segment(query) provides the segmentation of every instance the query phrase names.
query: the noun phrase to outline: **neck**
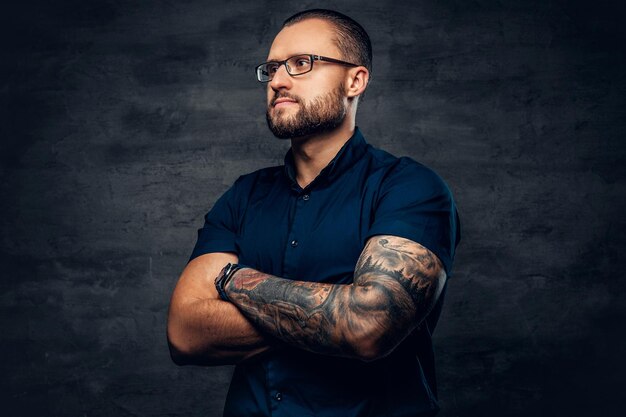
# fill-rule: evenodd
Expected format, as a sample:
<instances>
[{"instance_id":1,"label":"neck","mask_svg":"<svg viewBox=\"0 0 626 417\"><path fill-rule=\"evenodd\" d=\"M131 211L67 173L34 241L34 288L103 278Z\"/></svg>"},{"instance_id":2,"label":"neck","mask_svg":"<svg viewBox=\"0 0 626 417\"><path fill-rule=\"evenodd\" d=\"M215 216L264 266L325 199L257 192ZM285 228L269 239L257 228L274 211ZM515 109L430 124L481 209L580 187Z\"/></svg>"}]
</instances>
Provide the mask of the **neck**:
<instances>
[{"instance_id":1,"label":"neck","mask_svg":"<svg viewBox=\"0 0 626 417\"><path fill-rule=\"evenodd\" d=\"M291 139L291 147L297 174L296 178L299 185L304 188L311 183L336 155L342 147L352 136L355 130L355 119L346 116L343 123L335 129L324 133Z\"/></svg>"}]
</instances>

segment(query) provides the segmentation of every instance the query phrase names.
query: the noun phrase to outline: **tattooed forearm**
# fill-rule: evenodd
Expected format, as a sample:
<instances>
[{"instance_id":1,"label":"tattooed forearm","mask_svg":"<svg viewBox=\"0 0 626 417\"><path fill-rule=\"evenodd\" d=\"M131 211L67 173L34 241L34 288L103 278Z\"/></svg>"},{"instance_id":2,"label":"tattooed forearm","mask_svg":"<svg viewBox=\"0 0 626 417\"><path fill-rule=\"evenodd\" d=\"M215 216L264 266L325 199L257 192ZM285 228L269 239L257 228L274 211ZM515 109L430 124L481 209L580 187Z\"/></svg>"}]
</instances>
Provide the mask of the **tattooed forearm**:
<instances>
[{"instance_id":1,"label":"tattooed forearm","mask_svg":"<svg viewBox=\"0 0 626 417\"><path fill-rule=\"evenodd\" d=\"M226 290L230 298L248 318L265 331L296 347L324 354L372 359L385 355L395 348L426 316L436 301L445 281L445 273L438 258L423 246L404 238L386 235L373 237L369 239L357 263L352 284L346 285L295 281L277 277L248 268L238 271L228 283Z\"/></svg>"}]
</instances>

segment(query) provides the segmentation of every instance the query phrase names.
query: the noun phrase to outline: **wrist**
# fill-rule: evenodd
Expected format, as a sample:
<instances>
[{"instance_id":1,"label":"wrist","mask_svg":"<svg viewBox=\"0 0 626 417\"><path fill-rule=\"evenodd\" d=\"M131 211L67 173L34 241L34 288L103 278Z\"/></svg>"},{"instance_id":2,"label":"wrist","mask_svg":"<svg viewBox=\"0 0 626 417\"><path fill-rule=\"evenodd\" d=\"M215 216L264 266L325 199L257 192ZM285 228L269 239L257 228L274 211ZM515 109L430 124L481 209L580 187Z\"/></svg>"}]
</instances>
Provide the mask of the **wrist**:
<instances>
[{"instance_id":1,"label":"wrist","mask_svg":"<svg viewBox=\"0 0 626 417\"><path fill-rule=\"evenodd\" d=\"M244 265L235 263L235 264L228 263L222 270L220 274L215 280L215 286L219 296L223 301L230 301L230 300L226 292L227 285L234 275L238 270L246 267L248 267Z\"/></svg>"}]
</instances>

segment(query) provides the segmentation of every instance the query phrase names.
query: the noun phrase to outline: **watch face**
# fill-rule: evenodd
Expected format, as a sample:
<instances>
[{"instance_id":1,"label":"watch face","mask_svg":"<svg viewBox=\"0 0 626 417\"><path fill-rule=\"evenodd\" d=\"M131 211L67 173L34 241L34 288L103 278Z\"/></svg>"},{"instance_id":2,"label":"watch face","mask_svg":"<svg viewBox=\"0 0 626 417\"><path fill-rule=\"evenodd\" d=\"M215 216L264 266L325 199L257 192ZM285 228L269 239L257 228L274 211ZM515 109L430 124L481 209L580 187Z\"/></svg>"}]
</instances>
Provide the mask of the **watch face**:
<instances>
[{"instance_id":1,"label":"watch face","mask_svg":"<svg viewBox=\"0 0 626 417\"><path fill-rule=\"evenodd\" d=\"M216 285L220 284L228 274L230 271L231 265L229 262L222 270L220 274L216 277L215 282Z\"/></svg>"}]
</instances>

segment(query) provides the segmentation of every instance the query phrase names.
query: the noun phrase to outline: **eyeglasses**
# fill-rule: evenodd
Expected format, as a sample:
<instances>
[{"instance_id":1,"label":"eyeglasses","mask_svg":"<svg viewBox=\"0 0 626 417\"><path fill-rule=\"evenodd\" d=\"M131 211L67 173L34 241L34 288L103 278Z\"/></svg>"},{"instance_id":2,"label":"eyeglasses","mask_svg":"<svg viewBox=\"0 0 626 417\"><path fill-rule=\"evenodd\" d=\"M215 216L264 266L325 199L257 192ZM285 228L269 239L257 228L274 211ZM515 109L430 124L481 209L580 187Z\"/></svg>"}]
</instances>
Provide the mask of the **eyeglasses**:
<instances>
[{"instance_id":1,"label":"eyeglasses","mask_svg":"<svg viewBox=\"0 0 626 417\"><path fill-rule=\"evenodd\" d=\"M267 82L271 81L278 70L280 66L284 64L289 75L294 76L301 75L312 71L314 61L323 61L354 67L359 65L335 59L318 55L308 54L299 54L282 61L271 61L261 64L256 67L256 73L258 81L263 82Z\"/></svg>"}]
</instances>

